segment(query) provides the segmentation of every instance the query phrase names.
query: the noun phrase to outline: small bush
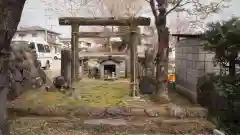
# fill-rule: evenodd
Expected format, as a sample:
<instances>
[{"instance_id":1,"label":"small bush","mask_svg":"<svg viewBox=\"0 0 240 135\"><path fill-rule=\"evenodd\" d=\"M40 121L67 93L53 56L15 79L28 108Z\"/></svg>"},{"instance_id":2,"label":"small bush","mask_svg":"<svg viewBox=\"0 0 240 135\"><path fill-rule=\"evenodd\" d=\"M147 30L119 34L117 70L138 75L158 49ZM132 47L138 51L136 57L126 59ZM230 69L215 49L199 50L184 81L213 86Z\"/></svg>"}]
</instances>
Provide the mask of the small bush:
<instances>
[{"instance_id":1,"label":"small bush","mask_svg":"<svg viewBox=\"0 0 240 135\"><path fill-rule=\"evenodd\" d=\"M211 74L209 74L199 78L197 87L198 93L198 102L203 106L209 109L209 113L212 115L217 117L218 126L225 129L227 133L234 134L240 133L240 123L239 125L240 117L240 84L239 75L238 75L234 78L227 76L223 76Z\"/></svg>"}]
</instances>

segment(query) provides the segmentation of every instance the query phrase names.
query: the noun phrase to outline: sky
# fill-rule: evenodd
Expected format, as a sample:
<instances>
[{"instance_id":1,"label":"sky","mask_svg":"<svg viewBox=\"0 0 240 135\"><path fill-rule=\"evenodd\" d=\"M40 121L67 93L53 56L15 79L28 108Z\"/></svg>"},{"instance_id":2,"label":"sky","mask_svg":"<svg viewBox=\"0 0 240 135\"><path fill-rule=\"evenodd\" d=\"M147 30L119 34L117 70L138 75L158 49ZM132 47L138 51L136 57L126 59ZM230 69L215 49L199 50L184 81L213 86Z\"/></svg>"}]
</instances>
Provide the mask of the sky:
<instances>
[{"instance_id":1,"label":"sky","mask_svg":"<svg viewBox=\"0 0 240 135\"><path fill-rule=\"evenodd\" d=\"M45 28L51 29L62 34L62 36L67 37L71 36L70 35L70 27L66 26L59 26L58 23L58 19L59 15L58 15L54 12L48 11L50 8L46 6L43 2L48 0L27 0L27 4L26 2L19 25L19 26L23 27L32 26L41 26ZM232 0L230 7L219 13L211 16L205 21L225 20L233 16L235 16L240 17L240 11L238 11L239 6L240 4L240 0ZM152 14L150 10L148 10L141 13L141 16L150 17L152 18L152 22L153 22L153 18ZM81 9L81 14L82 17L87 16L91 16L86 7L86 8ZM177 22L175 16L177 14L172 14L168 19L169 22ZM64 12L64 6L60 5L56 6L54 11L57 7L59 12Z\"/></svg>"}]
</instances>

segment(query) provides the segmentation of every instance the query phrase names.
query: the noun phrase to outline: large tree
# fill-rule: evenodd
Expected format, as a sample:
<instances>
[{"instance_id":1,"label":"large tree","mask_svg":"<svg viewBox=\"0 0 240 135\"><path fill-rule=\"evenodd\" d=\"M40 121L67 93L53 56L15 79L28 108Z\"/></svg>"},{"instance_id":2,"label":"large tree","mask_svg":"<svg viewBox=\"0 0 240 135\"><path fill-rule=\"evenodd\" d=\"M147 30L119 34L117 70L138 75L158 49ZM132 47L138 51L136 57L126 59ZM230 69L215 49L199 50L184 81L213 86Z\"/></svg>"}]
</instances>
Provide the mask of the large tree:
<instances>
[{"instance_id":1,"label":"large tree","mask_svg":"<svg viewBox=\"0 0 240 135\"><path fill-rule=\"evenodd\" d=\"M116 17L114 18L123 17L135 17L143 8L144 0L130 0L132 1L126 0L120 0L116 1L110 0L96 0L97 5L95 7L100 13L99 15L103 17ZM126 33L121 37L124 42L126 38L129 38L129 27L127 26L116 27L112 26L109 32L120 31L124 33ZM122 44L124 45L120 47L125 47L124 51L125 49L126 51L128 46L124 46L127 44ZM111 44L108 45L110 45L109 47L111 48Z\"/></svg>"},{"instance_id":2,"label":"large tree","mask_svg":"<svg viewBox=\"0 0 240 135\"><path fill-rule=\"evenodd\" d=\"M9 92L11 89L11 85L12 81L11 79L12 73L11 75L10 67L11 63L10 62L10 58L12 51L10 45L12 38L14 35L17 29L21 16L24 5L26 0L0 0L0 134L3 135L9 135L8 125L7 120L7 107L6 109L7 96Z\"/></svg>"},{"instance_id":3,"label":"large tree","mask_svg":"<svg viewBox=\"0 0 240 135\"><path fill-rule=\"evenodd\" d=\"M81 16L82 14L83 8L84 8L94 0L41 0L41 1L45 6L47 12L51 13L56 16L68 16L72 17Z\"/></svg>"},{"instance_id":4,"label":"large tree","mask_svg":"<svg viewBox=\"0 0 240 135\"><path fill-rule=\"evenodd\" d=\"M101 10L102 16L117 17L124 17L122 16L132 17L136 16L143 8L143 0L130 0L132 1L126 0L120 0L116 1L108 0L98 0L102 5L97 7Z\"/></svg>"},{"instance_id":5,"label":"large tree","mask_svg":"<svg viewBox=\"0 0 240 135\"><path fill-rule=\"evenodd\" d=\"M237 60L239 49L240 51L240 22L238 18L230 18L232 19L226 21L209 23L207 28L208 28L203 37L204 41L204 48L211 51L215 53L215 55L214 60L223 67L228 68L230 76L235 77L236 71L236 64L238 64L239 60Z\"/></svg>"},{"instance_id":6,"label":"large tree","mask_svg":"<svg viewBox=\"0 0 240 135\"><path fill-rule=\"evenodd\" d=\"M169 46L168 40L169 32L167 26L166 28L167 20L167 15L174 11L183 12L185 12L192 16L196 16L200 17L197 19L203 19L207 17L209 15L213 13L218 13L222 8L226 7L225 2L230 0L210 0L208 1L200 0L151 0L145 0L148 1L151 7L151 9L155 19L155 24L157 29L158 39L158 51L156 59L157 66L156 81L157 79L156 90L156 99L161 102L167 102L169 101L167 84L168 66Z\"/></svg>"}]
</instances>

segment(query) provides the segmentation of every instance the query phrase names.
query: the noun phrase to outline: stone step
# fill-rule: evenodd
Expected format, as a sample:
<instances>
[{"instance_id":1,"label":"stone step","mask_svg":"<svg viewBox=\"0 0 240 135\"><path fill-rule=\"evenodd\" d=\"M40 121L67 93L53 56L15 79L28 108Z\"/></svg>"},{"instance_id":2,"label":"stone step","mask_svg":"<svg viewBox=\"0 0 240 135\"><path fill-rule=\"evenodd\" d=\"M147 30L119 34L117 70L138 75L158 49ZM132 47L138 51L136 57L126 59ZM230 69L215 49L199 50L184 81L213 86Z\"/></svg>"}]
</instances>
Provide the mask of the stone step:
<instances>
[{"instance_id":1,"label":"stone step","mask_svg":"<svg viewBox=\"0 0 240 135\"><path fill-rule=\"evenodd\" d=\"M45 124L50 128L57 128L55 127L62 129L62 128L74 130L72 131L76 132L81 131L96 132L100 134L98 135L105 134L103 135L113 134L117 135L124 134L124 133L128 135L132 134L136 135L139 134L154 135L152 134L160 135L175 134L179 135L184 134L191 134L195 135L203 133L211 133L215 127L209 122L205 120L197 119L166 119L156 118L132 120L118 119L109 118L105 119L70 119L57 117L55 118L37 117L39 118L29 118L25 117L25 118L18 119L21 120L25 123L29 120L32 124L34 120L35 121L41 120L41 121L45 119Z\"/></svg>"},{"instance_id":2,"label":"stone step","mask_svg":"<svg viewBox=\"0 0 240 135\"><path fill-rule=\"evenodd\" d=\"M103 132L111 131L116 133L117 132L122 132L126 131L129 133L150 133L155 134L153 133L172 134L195 134L199 133L210 132L213 130L214 126L210 123L208 121L195 119L191 119L179 120L175 119L163 120L147 120L149 119L134 121L129 121L121 119L91 119L89 120L85 120L81 126L81 130L90 130L95 129L100 130Z\"/></svg>"},{"instance_id":3,"label":"stone step","mask_svg":"<svg viewBox=\"0 0 240 135\"><path fill-rule=\"evenodd\" d=\"M182 118L180 119L187 118L206 118L208 113L207 109L200 107L192 107L184 108L173 105L168 105L170 106L162 107L115 107L101 108L85 107L81 106L67 107L62 107L65 109L57 108L47 109L41 108L36 111L38 112L34 112L34 110L30 110L26 109L26 110L19 108L9 108L9 112L13 112L17 114L22 115L22 114L26 116L30 114L32 115L43 116L59 116L88 117L97 118L118 117L169 117Z\"/></svg>"}]
</instances>

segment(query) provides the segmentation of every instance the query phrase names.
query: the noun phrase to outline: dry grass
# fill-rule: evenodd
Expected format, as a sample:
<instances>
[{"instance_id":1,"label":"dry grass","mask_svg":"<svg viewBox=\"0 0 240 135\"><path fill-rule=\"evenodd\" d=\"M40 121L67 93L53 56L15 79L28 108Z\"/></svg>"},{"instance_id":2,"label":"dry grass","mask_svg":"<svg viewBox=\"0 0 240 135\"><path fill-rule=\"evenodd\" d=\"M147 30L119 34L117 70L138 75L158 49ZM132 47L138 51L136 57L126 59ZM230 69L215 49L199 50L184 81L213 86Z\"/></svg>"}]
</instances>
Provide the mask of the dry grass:
<instances>
[{"instance_id":1,"label":"dry grass","mask_svg":"<svg viewBox=\"0 0 240 135\"><path fill-rule=\"evenodd\" d=\"M59 105L63 105L72 106L80 105L96 107L122 106L124 107L126 99L129 99L128 95L129 93L129 82L120 80L116 81L110 81L88 80L81 80L76 86L76 90L75 97L82 97L80 98L75 98L71 97L59 92L47 92L39 90L40 91L30 91L24 94L16 100L14 102L16 107L25 109L28 108L32 111L38 112L47 108L53 108ZM89 131L84 130L80 128L84 118L78 117L76 122L72 122L68 119L55 120L54 118L48 117L44 118L40 116L40 119L18 119L11 121L11 135L114 135L112 134L121 135L128 135L128 132L131 133L134 128L130 131L123 132L118 132L108 130L103 133L103 129L93 129ZM192 106L190 102L184 98L170 90L169 95L172 100L172 102L183 106ZM194 129L194 125L190 125L182 124L186 126L180 126L172 127L172 125L168 126L158 127L163 130L166 129L166 132L172 132L172 130L181 132L180 131L184 129L189 128L189 130ZM157 107L165 106L163 105L147 103L148 106ZM38 108L41 107L41 109Z\"/></svg>"},{"instance_id":2,"label":"dry grass","mask_svg":"<svg viewBox=\"0 0 240 135\"><path fill-rule=\"evenodd\" d=\"M129 90L129 86L128 82L120 81L110 81L90 80L83 80L76 84L76 89L74 95L75 96L69 96L60 92L48 92L41 90L29 91L20 96L19 98L14 101L13 102L15 107L19 109L21 108L31 110L42 108L53 108L57 106L65 105L68 106L79 105L97 107L121 106L123 106L125 98L128 96Z\"/></svg>"},{"instance_id":3,"label":"dry grass","mask_svg":"<svg viewBox=\"0 0 240 135\"><path fill-rule=\"evenodd\" d=\"M48 92L41 90L29 91L25 93L13 102L14 104L14 108L26 110L30 110L34 112L45 111L51 110L52 112L56 110L59 112L56 108L59 106L63 107L67 106L71 108L71 106L79 106L102 107L117 107L126 105L126 99L129 99L129 85L128 81L124 80L111 81L91 80L82 80L75 85L76 89L74 95L75 96L69 96L60 92ZM171 100L171 103L178 104L178 105L188 107L193 106L188 100L177 94L171 90L169 92L169 96ZM167 106L167 104L149 103L149 108L152 104L154 108L155 107Z\"/></svg>"},{"instance_id":4,"label":"dry grass","mask_svg":"<svg viewBox=\"0 0 240 135\"><path fill-rule=\"evenodd\" d=\"M129 84L130 83L119 80L120 81L108 81L90 80L83 80L82 83L77 84L77 86L75 86L81 90L78 91L80 91L79 95L81 95L81 99L79 103L77 100L76 100L71 103L79 104L80 103L86 105L97 107L103 107L116 106L120 106L124 105L124 100L128 97L129 91Z\"/></svg>"}]
</instances>

